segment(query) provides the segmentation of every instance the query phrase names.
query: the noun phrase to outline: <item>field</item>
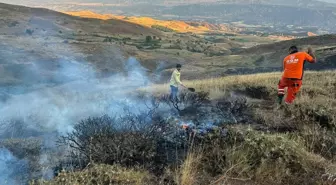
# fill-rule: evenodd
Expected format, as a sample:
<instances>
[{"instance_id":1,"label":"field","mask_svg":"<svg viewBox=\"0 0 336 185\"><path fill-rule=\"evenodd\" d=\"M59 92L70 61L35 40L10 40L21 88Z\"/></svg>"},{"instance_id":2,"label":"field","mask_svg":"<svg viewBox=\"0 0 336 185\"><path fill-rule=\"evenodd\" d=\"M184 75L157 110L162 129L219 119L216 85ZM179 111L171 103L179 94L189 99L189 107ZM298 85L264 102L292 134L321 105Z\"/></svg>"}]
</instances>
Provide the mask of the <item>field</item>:
<instances>
[{"instance_id":1,"label":"field","mask_svg":"<svg viewBox=\"0 0 336 185\"><path fill-rule=\"evenodd\" d=\"M334 71L316 72L311 71L305 74L303 87L294 105L281 108L276 105L276 85L281 74L273 73L233 76L201 80L185 81L187 87L193 87L198 91L195 93L208 92L211 104L219 105L219 103L228 101L233 107L237 105L238 109L230 109L236 117L237 122L223 123L219 124L221 128L227 129L228 136L223 138L215 132L208 135L194 135L189 137L184 157L180 156L181 163L166 167L160 175L154 175L145 165L136 170L131 168L127 169L113 165L92 164L81 172L64 172L50 182L36 182L32 184L71 184L76 182L80 184L108 183L117 184L175 184L179 185L210 184L230 184L234 185L247 184L292 184L320 184L333 185L336 171L335 158L335 128L336 122L335 101L336 75ZM161 97L167 93L168 85L157 85L139 89L137 93L144 94L152 94L156 97ZM240 122L240 116L245 116L247 110L249 117L247 122ZM245 103L240 102L241 98L246 99L246 110L244 110ZM112 175L108 175L111 169L115 169ZM233 110L242 111L242 114L237 114ZM176 156L181 151L176 149ZM180 119L188 117L184 114ZM182 89L182 93L189 93Z\"/></svg>"},{"instance_id":2,"label":"field","mask_svg":"<svg viewBox=\"0 0 336 185\"><path fill-rule=\"evenodd\" d=\"M336 181L336 110L335 35L325 35L294 39L289 39L265 35L243 34L232 28L201 22L164 21L141 17L116 17L85 12L84 17L76 17L48 10L0 4L0 37L0 129L0 184L34 184L69 185L80 184L167 185L218 185L222 184L273 185L334 185ZM287 53L288 47L296 43L302 51L311 45L317 53L318 63L307 65L302 89L293 105L285 106L276 105L277 85L281 75L282 59ZM181 78L186 86L195 88L195 93L182 88L178 101L170 101L168 81L176 63L183 64Z\"/></svg>"}]
</instances>

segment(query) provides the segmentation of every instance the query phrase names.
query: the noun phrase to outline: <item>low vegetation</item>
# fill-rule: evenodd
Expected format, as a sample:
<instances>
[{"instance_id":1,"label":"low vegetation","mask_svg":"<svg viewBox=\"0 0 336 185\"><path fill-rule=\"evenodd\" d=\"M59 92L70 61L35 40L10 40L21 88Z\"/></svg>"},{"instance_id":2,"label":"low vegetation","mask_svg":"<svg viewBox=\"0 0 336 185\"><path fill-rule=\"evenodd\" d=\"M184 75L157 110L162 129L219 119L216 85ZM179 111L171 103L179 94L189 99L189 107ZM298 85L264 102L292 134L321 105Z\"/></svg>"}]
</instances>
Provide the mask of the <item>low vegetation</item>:
<instances>
[{"instance_id":1,"label":"low vegetation","mask_svg":"<svg viewBox=\"0 0 336 185\"><path fill-rule=\"evenodd\" d=\"M157 29L164 32L175 32L173 29L159 25L152 25L151 28Z\"/></svg>"},{"instance_id":2,"label":"low vegetation","mask_svg":"<svg viewBox=\"0 0 336 185\"><path fill-rule=\"evenodd\" d=\"M327 72L310 72L305 74L303 89L294 105L278 109L275 104L276 90L276 83L280 74L276 73L230 77L209 80L191 81L185 83L200 91L195 93L186 91L179 96L180 102L170 101L168 97L162 93L164 87L156 87L151 91L156 93L155 98L146 95L150 89L142 89L139 98L153 103L150 109L140 114L129 113L127 117L113 118L107 116L86 119L76 125L73 132L61 138L61 143L73 148L69 159L78 163L74 171L66 169L51 181L39 181L34 183L59 184L95 184L99 183L116 184L170 184L174 185L221 184L272 184L276 185L289 184L293 185L306 184L333 184L336 176L335 156L336 152L335 121L335 74L332 70ZM183 127L183 120L191 120L196 126ZM205 128L204 123L215 116L217 121ZM179 115L167 119L163 116L167 111ZM161 106L172 108L162 112ZM323 76L324 80L323 85L318 79Z\"/></svg>"},{"instance_id":3,"label":"low vegetation","mask_svg":"<svg viewBox=\"0 0 336 185\"><path fill-rule=\"evenodd\" d=\"M30 185L60 185L58 184L67 185L80 185L99 184L103 184L126 185L142 185L146 184L148 185L153 184L152 181L151 176L148 172L141 170L132 169L128 169L115 165L116 166L94 164L89 166L85 169L79 172L73 172L69 173L65 172L61 172L54 180L49 182L41 180L31 182Z\"/></svg>"}]
</instances>

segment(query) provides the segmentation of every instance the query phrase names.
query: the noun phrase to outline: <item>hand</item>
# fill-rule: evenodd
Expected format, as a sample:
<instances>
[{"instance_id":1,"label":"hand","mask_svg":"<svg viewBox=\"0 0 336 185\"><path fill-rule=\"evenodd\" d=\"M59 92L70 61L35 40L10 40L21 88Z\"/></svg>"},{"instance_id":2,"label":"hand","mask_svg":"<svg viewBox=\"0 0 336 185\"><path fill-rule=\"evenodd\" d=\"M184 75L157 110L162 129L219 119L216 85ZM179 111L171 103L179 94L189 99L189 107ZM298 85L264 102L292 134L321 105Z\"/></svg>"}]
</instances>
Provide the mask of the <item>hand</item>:
<instances>
[{"instance_id":1,"label":"hand","mask_svg":"<svg viewBox=\"0 0 336 185\"><path fill-rule=\"evenodd\" d=\"M308 47L308 54L312 54L313 53L313 49L310 47Z\"/></svg>"}]
</instances>

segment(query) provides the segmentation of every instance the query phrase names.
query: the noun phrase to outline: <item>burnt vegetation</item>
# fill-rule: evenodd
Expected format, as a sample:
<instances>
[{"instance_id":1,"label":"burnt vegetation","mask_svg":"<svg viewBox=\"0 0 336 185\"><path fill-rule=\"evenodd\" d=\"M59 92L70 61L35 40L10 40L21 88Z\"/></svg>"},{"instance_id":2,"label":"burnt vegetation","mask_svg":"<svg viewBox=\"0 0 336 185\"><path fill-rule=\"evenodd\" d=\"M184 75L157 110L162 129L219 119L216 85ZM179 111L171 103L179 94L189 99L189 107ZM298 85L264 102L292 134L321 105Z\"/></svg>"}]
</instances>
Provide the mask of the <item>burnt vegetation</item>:
<instances>
[{"instance_id":1,"label":"burnt vegetation","mask_svg":"<svg viewBox=\"0 0 336 185\"><path fill-rule=\"evenodd\" d=\"M268 120L264 117L263 122L254 116L253 109L245 97L228 97L212 102L206 92L187 92L179 96L177 101L171 100L168 95L160 97L141 97L147 108L139 113L133 113L125 108L126 115L116 117L104 116L85 119L76 124L73 131L60 138L59 144L69 146L69 155L63 164L72 164L72 168L79 170L86 168L92 164L105 164L124 167L131 169L135 167L147 171L154 176L144 184L180 184L169 171L180 170L185 170L183 166L191 160L187 157L197 149L197 158L199 162L195 173L201 174L203 178L193 177L198 180L197 184L204 184L212 181L208 179L215 179L220 182L229 180L219 177L224 174L228 177L237 177L238 181L246 183L273 184L308 184L312 182L323 182L328 183L333 177L329 172L327 161L323 162L315 161L319 156L323 156L326 160L334 160L335 149L334 144L336 138L332 135L333 131L328 131L322 127L317 127L313 130L305 126L317 123L316 119L309 114L305 118L307 122L304 126L290 127L284 135L267 134L273 129L275 125L267 125ZM228 125L237 125L257 122L264 126L265 130L256 131L252 130L240 130ZM215 115L217 120L209 127L201 124L205 117L209 118ZM279 110L284 114L289 114L296 119L303 119L300 114L287 109ZM195 126L185 127L177 122L188 119L194 121ZM67 169L65 165L58 169ZM273 173L278 175L274 178ZM322 178L327 176L327 180Z\"/></svg>"},{"instance_id":2,"label":"burnt vegetation","mask_svg":"<svg viewBox=\"0 0 336 185\"><path fill-rule=\"evenodd\" d=\"M84 167L89 163L108 164L112 165L116 164L128 167L132 167L136 166L144 168L157 175L162 175L168 166L181 164L186 157L191 139L201 144L206 137L197 134L197 129L203 126L196 123L194 130L190 128L184 130L174 117L166 116L172 113L181 118L181 120L190 118L202 120L205 114L212 114L217 115L218 111L222 112L221 118L226 118L226 120L235 120L231 123L237 123L237 116L244 115L248 108L244 99L225 101L231 105L227 110L222 106L216 106L212 105L208 97L208 93L202 92L198 93L186 93L179 96L178 101L173 101L167 95L160 98L147 98L143 97L146 110L137 114L129 111L130 107L125 108L124 116L112 117L106 115L99 117L93 117L85 119L75 125L73 131L60 138L59 144L68 146L70 149L68 164L75 164L76 168L80 169ZM218 122L219 125L213 125L206 132L212 131L216 128L223 130L221 122ZM169 106L171 109L162 108Z\"/></svg>"},{"instance_id":3,"label":"burnt vegetation","mask_svg":"<svg viewBox=\"0 0 336 185\"><path fill-rule=\"evenodd\" d=\"M211 100L207 92L187 92L179 95L176 101L170 99L168 95L157 97L142 95L138 96L139 101L136 105L124 104L120 105L123 111L122 115L106 115L85 118L74 125L73 130L58 138L57 145L66 151L66 156L60 156L53 165L54 180L48 182L43 180L31 181L31 184L72 184L76 183L95 184L99 183L106 184L169 184L173 185L188 184L188 179L194 179L191 184L202 184L238 182L248 184L309 184L317 182L328 184L335 178L329 162L335 160L335 133L332 128L334 121L329 114L328 128L316 117L317 112L303 107L295 107L295 109L280 109L273 113L273 117L264 116L257 116L256 109L245 96L225 97L215 100ZM0 142L0 146L7 147L16 157L28 160L30 174L26 175L26 179L38 179L38 172L44 171L38 160L43 150L41 144L34 140L19 139L19 135L12 134L16 126L19 130L28 130L21 121L12 121L13 124L3 123L3 130L18 139L8 139ZM34 137L39 138L39 133L31 132ZM254 125L260 125L262 129L253 129ZM248 129L240 125L253 125ZM279 129L287 130L281 133ZM57 152L51 154L57 157ZM186 126L190 122L194 124Z\"/></svg>"}]
</instances>

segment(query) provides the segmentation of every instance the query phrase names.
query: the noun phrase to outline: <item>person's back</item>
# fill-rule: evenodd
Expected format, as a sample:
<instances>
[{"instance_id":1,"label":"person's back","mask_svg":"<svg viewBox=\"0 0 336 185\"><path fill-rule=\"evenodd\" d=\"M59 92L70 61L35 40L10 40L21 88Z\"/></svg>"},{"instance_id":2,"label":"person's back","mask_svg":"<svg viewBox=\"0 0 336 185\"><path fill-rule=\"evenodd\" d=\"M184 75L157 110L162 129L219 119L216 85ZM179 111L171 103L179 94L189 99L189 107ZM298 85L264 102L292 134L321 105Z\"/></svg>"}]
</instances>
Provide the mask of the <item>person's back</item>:
<instances>
[{"instance_id":1,"label":"person's back","mask_svg":"<svg viewBox=\"0 0 336 185\"><path fill-rule=\"evenodd\" d=\"M311 48L309 48L307 53L305 52L299 52L297 47L292 45L289 49L289 55L284 58L283 63L283 74L281 79L278 84L278 100L279 104L281 104L285 94L285 90L287 87L287 94L288 92L285 102L287 104L291 104L294 100L302 85L302 82L304 66L305 61L312 63L316 62L316 58Z\"/></svg>"},{"instance_id":2,"label":"person's back","mask_svg":"<svg viewBox=\"0 0 336 185\"><path fill-rule=\"evenodd\" d=\"M308 54L309 53L303 52L297 52L292 54L291 54L286 57L285 58L283 62L284 69L283 76L284 78L295 79L302 79L303 75L304 65L305 61L312 62L314 61L313 57Z\"/></svg>"}]
</instances>

